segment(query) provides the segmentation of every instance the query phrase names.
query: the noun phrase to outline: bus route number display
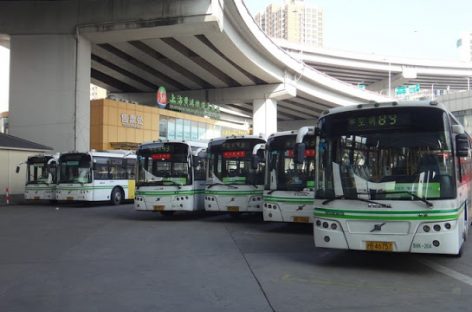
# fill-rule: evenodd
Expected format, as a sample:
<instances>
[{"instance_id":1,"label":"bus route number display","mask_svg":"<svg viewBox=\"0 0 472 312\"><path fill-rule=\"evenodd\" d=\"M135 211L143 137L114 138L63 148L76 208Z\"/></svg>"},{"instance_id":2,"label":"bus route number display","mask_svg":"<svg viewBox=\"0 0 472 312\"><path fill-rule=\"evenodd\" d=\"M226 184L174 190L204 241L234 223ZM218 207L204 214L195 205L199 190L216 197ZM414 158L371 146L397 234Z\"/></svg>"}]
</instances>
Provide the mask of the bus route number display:
<instances>
[{"instance_id":1,"label":"bus route number display","mask_svg":"<svg viewBox=\"0 0 472 312\"><path fill-rule=\"evenodd\" d=\"M248 141L229 141L231 142L226 142L221 145L221 149L225 151L238 150L246 150L250 149L250 146Z\"/></svg>"},{"instance_id":2,"label":"bus route number display","mask_svg":"<svg viewBox=\"0 0 472 312\"><path fill-rule=\"evenodd\" d=\"M160 145L156 145L153 149L156 153L169 153L173 152L172 145L170 144L158 144Z\"/></svg>"},{"instance_id":3,"label":"bus route number display","mask_svg":"<svg viewBox=\"0 0 472 312\"><path fill-rule=\"evenodd\" d=\"M385 114L366 116L359 116L353 117L348 119L348 130L351 131L374 130L389 129L393 129L398 128L408 123L407 118L396 113L392 113L390 114Z\"/></svg>"}]
</instances>

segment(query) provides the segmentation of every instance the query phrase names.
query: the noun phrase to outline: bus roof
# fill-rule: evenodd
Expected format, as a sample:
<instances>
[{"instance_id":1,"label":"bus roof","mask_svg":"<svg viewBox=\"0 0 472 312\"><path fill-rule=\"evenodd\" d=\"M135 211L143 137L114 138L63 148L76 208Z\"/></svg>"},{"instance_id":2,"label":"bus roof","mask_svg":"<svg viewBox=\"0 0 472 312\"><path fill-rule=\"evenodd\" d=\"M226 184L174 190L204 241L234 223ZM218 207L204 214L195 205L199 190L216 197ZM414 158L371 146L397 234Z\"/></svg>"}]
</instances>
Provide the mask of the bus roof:
<instances>
[{"instance_id":1,"label":"bus roof","mask_svg":"<svg viewBox=\"0 0 472 312\"><path fill-rule=\"evenodd\" d=\"M53 158L58 159L59 157L59 153L54 154L46 153L38 153L40 154L31 155L27 157L28 161L30 159L34 159L34 158L38 159L43 158L51 159Z\"/></svg>"},{"instance_id":2,"label":"bus roof","mask_svg":"<svg viewBox=\"0 0 472 312\"><path fill-rule=\"evenodd\" d=\"M188 145L194 149L197 148L206 148L208 145L208 143L204 142L189 141L183 140L157 140L153 141L145 142L138 146L138 149L145 148L146 148L146 146L158 143L180 143Z\"/></svg>"},{"instance_id":3,"label":"bus roof","mask_svg":"<svg viewBox=\"0 0 472 312\"><path fill-rule=\"evenodd\" d=\"M209 141L208 145L219 144L220 144L225 141L230 140L250 139L259 139L265 141L263 142L267 141L261 136L253 135L242 135L240 136L232 135L230 136L220 137L212 139Z\"/></svg>"},{"instance_id":4,"label":"bus roof","mask_svg":"<svg viewBox=\"0 0 472 312\"><path fill-rule=\"evenodd\" d=\"M61 153L60 156L62 156L70 154L87 154L93 157L106 157L127 158L136 158L135 152L133 151L124 151L120 150L110 151L98 151L92 150L88 152L74 152Z\"/></svg>"},{"instance_id":5,"label":"bus roof","mask_svg":"<svg viewBox=\"0 0 472 312\"><path fill-rule=\"evenodd\" d=\"M273 133L267 138L270 139L276 137L282 136L295 135L297 134L298 130L289 130L285 131L282 131Z\"/></svg>"},{"instance_id":6,"label":"bus roof","mask_svg":"<svg viewBox=\"0 0 472 312\"><path fill-rule=\"evenodd\" d=\"M447 108L442 104L441 104L436 101L423 100L421 101L401 101L385 102L381 103L373 102L366 104L362 104L346 106L333 108L323 112L321 118L328 115L340 113L345 112L349 112L361 110L376 109L380 108L395 107L433 107L444 110L444 111L448 112Z\"/></svg>"}]
</instances>

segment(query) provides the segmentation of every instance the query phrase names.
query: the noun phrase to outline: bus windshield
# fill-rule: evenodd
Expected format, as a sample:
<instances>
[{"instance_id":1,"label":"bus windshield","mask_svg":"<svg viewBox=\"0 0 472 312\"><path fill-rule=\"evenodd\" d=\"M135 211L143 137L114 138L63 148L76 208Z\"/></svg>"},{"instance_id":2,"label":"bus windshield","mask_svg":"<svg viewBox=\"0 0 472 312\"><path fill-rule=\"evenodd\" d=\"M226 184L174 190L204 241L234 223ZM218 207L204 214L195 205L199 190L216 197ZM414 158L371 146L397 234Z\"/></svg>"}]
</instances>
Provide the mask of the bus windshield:
<instances>
[{"instance_id":1,"label":"bus windshield","mask_svg":"<svg viewBox=\"0 0 472 312\"><path fill-rule=\"evenodd\" d=\"M189 161L189 145L182 143L153 143L147 145L141 146L137 153L139 170L138 168L137 186L150 185L192 185L192 176Z\"/></svg>"},{"instance_id":2,"label":"bus windshield","mask_svg":"<svg viewBox=\"0 0 472 312\"><path fill-rule=\"evenodd\" d=\"M60 156L59 163L59 183L90 183L92 178L91 174L92 164L90 155L77 153L78 154L65 154Z\"/></svg>"},{"instance_id":3,"label":"bus windshield","mask_svg":"<svg viewBox=\"0 0 472 312\"><path fill-rule=\"evenodd\" d=\"M438 199L455 198L454 165L450 136L448 132L449 124L447 114L441 110L432 108L394 108L371 111L359 111L329 115L320 121L319 166L317 177L318 184L315 197L328 199L337 197L399 200Z\"/></svg>"},{"instance_id":4,"label":"bus windshield","mask_svg":"<svg viewBox=\"0 0 472 312\"><path fill-rule=\"evenodd\" d=\"M27 184L49 184L53 182L53 177L50 173L49 167L47 163L51 157L30 157L27 162L27 169L28 175L27 180Z\"/></svg>"},{"instance_id":5,"label":"bus windshield","mask_svg":"<svg viewBox=\"0 0 472 312\"><path fill-rule=\"evenodd\" d=\"M315 141L314 136L306 136L303 141L306 145L305 156L305 161L301 164L296 164L294 160L294 147L296 134L277 136L269 139L267 145L269 176L275 171L275 189L285 191L300 191L306 188L314 188L315 146ZM270 190L271 185L269 177L266 181L266 190Z\"/></svg>"},{"instance_id":6,"label":"bus windshield","mask_svg":"<svg viewBox=\"0 0 472 312\"><path fill-rule=\"evenodd\" d=\"M209 145L210 162L209 169L223 184L237 184L264 185L264 169L265 164L262 161L255 170L251 168L251 162L252 150L255 145L261 143L265 143L265 141L260 139L229 139L221 143L221 144Z\"/></svg>"}]
</instances>

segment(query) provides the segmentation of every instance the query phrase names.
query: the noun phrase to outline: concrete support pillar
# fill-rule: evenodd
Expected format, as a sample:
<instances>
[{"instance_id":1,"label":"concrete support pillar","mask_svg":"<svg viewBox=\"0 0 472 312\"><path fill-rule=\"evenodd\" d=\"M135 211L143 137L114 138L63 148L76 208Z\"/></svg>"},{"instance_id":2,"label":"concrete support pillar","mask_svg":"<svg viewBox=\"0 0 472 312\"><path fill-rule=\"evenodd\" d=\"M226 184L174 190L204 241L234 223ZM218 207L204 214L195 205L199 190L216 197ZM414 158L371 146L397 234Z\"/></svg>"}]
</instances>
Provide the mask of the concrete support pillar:
<instances>
[{"instance_id":1,"label":"concrete support pillar","mask_svg":"<svg viewBox=\"0 0 472 312\"><path fill-rule=\"evenodd\" d=\"M261 134L265 139L271 134L277 131L277 101L273 99L255 99L253 102L253 134L257 135Z\"/></svg>"},{"instance_id":2,"label":"concrete support pillar","mask_svg":"<svg viewBox=\"0 0 472 312\"><path fill-rule=\"evenodd\" d=\"M56 151L61 152L74 150L83 151L89 150L90 143L90 83L91 49L90 42L80 36L76 36L72 35L23 35L11 36L10 41L11 46L10 89L10 134L29 140L52 147Z\"/></svg>"}]
</instances>

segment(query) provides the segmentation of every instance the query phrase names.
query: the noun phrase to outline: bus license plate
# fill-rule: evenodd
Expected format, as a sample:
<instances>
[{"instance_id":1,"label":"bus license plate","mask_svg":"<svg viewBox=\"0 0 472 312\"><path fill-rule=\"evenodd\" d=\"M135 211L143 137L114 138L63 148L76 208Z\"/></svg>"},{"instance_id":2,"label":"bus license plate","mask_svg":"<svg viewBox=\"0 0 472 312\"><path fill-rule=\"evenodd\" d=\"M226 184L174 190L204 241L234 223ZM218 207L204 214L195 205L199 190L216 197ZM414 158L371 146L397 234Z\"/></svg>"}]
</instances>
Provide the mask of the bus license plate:
<instances>
[{"instance_id":1,"label":"bus license plate","mask_svg":"<svg viewBox=\"0 0 472 312\"><path fill-rule=\"evenodd\" d=\"M72 197L67 197L66 200L74 200L74 198Z\"/></svg>"},{"instance_id":2,"label":"bus license plate","mask_svg":"<svg viewBox=\"0 0 472 312\"><path fill-rule=\"evenodd\" d=\"M165 210L165 206L163 205L154 205L153 208L154 211L163 211Z\"/></svg>"},{"instance_id":3,"label":"bus license plate","mask_svg":"<svg viewBox=\"0 0 472 312\"><path fill-rule=\"evenodd\" d=\"M309 217L303 216L294 216L293 218L293 222L300 223L309 223Z\"/></svg>"},{"instance_id":4,"label":"bus license plate","mask_svg":"<svg viewBox=\"0 0 472 312\"><path fill-rule=\"evenodd\" d=\"M373 241L366 241L366 250L369 251L393 251L393 242Z\"/></svg>"},{"instance_id":5,"label":"bus license plate","mask_svg":"<svg viewBox=\"0 0 472 312\"><path fill-rule=\"evenodd\" d=\"M239 207L237 206L228 206L227 209L227 211L234 212L239 212Z\"/></svg>"}]
</instances>

